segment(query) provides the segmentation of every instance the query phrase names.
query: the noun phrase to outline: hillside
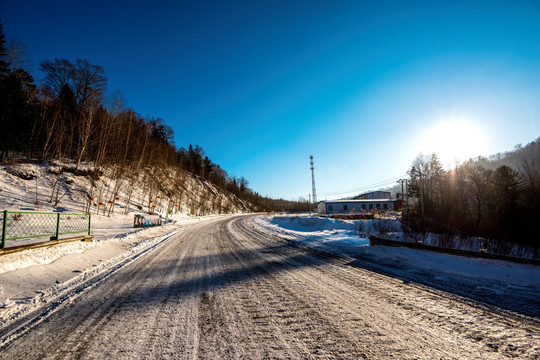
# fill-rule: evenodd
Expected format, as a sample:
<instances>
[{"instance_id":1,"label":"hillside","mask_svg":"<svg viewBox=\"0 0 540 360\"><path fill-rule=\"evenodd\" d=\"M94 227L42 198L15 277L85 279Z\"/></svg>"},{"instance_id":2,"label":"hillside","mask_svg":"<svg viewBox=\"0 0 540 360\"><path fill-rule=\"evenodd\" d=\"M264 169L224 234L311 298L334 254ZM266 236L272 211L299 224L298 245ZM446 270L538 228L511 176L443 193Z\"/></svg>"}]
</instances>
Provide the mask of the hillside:
<instances>
[{"instance_id":1,"label":"hillside","mask_svg":"<svg viewBox=\"0 0 540 360\"><path fill-rule=\"evenodd\" d=\"M540 154L539 150L540 142L540 137L524 146L521 144L516 145L513 150L496 154L486 157L479 157L471 160L486 168L494 170L501 166L507 166L519 172L523 171L523 162L526 161L530 162L532 161L536 162L540 161Z\"/></svg>"},{"instance_id":2,"label":"hillside","mask_svg":"<svg viewBox=\"0 0 540 360\"><path fill-rule=\"evenodd\" d=\"M251 204L217 187L208 181L181 169L169 168L143 168L137 175L115 167L105 167L99 172L83 166L75 172L75 162L46 161L41 163L22 163L0 166L0 210L91 212L100 216L109 216L113 214L131 215L138 212L153 213L168 217L175 215L200 215L249 212L252 208Z\"/></svg>"}]
</instances>

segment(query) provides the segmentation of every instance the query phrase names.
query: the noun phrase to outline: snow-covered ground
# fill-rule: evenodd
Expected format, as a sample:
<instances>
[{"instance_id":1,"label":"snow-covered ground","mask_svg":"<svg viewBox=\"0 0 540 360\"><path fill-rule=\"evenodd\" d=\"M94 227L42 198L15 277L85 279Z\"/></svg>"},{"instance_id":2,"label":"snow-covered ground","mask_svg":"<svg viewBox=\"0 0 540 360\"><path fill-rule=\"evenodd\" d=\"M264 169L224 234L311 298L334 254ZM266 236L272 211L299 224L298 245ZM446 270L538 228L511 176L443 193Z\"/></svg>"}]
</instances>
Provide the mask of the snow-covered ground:
<instances>
[{"instance_id":1,"label":"snow-covered ground","mask_svg":"<svg viewBox=\"0 0 540 360\"><path fill-rule=\"evenodd\" d=\"M34 313L0 327L1 358L153 358L168 359L191 358L223 359L227 358L311 358L384 359L388 358L419 359L503 359L512 358L537 359L540 353L540 328L538 320L504 311L443 291L370 268L355 266L354 262L360 260L297 244L293 238L283 239L270 228L261 227L256 215L217 219L195 225L173 236L161 236L139 256L111 267L54 297L45 292L38 300L49 300ZM377 265L372 259L366 266Z\"/></svg>"},{"instance_id":2,"label":"snow-covered ground","mask_svg":"<svg viewBox=\"0 0 540 360\"><path fill-rule=\"evenodd\" d=\"M101 201L106 202L117 195L119 199L110 213L91 205L91 233L94 237L93 242L75 242L61 244L57 246L8 254L0 257L0 324L10 317L40 306L42 302L52 300L56 294L68 291L90 277L105 273L127 259L136 257L173 234L197 223L212 220L220 215L191 216L192 204L208 205L211 201L210 192L222 202L232 212L243 212L242 204L232 204L230 195L223 194L211 184L197 178L187 177L184 182L185 190L182 197L175 197L175 214L167 214L167 208L160 203L169 204L169 198L156 190L151 194L157 206L153 211L172 222L162 227L139 229L133 228L134 214L146 210L149 199L149 190L145 187L143 173L139 176L133 193L128 197L129 184L126 179L113 180L107 173L112 169L105 169L105 174L94 182L87 176L76 176L71 172L59 172L62 167L74 167L71 162L26 163L0 166L0 210L81 213L87 204L89 195L95 197L94 205ZM7 241L6 247L17 246L46 241L47 237L12 240ZM169 178L158 179L156 174L154 181L159 181L165 190L171 186ZM85 233L60 236L65 238ZM86 164L82 164L85 170L91 168Z\"/></svg>"},{"instance_id":3,"label":"snow-covered ground","mask_svg":"<svg viewBox=\"0 0 540 360\"><path fill-rule=\"evenodd\" d=\"M360 237L359 232L359 220L341 220L329 218L322 218L315 215L301 214L303 215L280 215L262 216L255 219L256 223L261 226L279 234L284 238L316 246L324 246L342 254L352 254L361 247L370 245L368 237Z\"/></svg>"},{"instance_id":4,"label":"snow-covered ground","mask_svg":"<svg viewBox=\"0 0 540 360\"><path fill-rule=\"evenodd\" d=\"M514 263L506 261L475 258L445 254L402 247L370 246L366 229L372 229L374 235L378 235L372 224L374 220L341 220L319 217L315 215L305 214L301 215L282 215L262 216L255 219L257 224L289 240L330 251L354 258L368 260L374 264L388 264L399 272L406 271L417 279L428 278L440 284L465 284L469 290L482 295L514 296L532 300L531 307L536 307L540 316L540 266ZM358 230L362 229L363 235Z\"/></svg>"},{"instance_id":5,"label":"snow-covered ground","mask_svg":"<svg viewBox=\"0 0 540 360\"><path fill-rule=\"evenodd\" d=\"M133 229L133 216L118 215L110 217L96 217L92 227L93 241L64 243L53 247L23 251L0 256L0 324L31 311L63 293L69 293L79 284L103 273L108 273L116 266L132 258L136 258L171 236L195 224L212 220L223 216L216 215L201 217L194 217L183 215L175 216L172 223L158 227L139 229ZM25 243L24 239L16 243Z\"/></svg>"},{"instance_id":6,"label":"snow-covered ground","mask_svg":"<svg viewBox=\"0 0 540 360\"><path fill-rule=\"evenodd\" d=\"M126 259L139 256L152 247L192 225L204 221L210 221L220 216L195 217L184 215L175 215L173 223L160 227L141 229L133 229L133 215L124 216L117 212L110 217L101 215L93 217L92 232L95 241L88 243L81 242L67 243L46 249L29 250L0 257L0 323L39 306L44 300L69 289L76 285L101 272L106 272ZM372 220L340 220L320 217L308 214L295 215L256 216L253 221L264 230L291 241L334 252L344 256L359 259L368 259L374 264L391 264L400 269L411 269L419 276L428 275L440 282L462 282L465 278L476 290L500 296L521 294L526 299L540 299L540 267L501 261L463 257L402 248L369 245L368 235L377 234L380 229Z\"/></svg>"},{"instance_id":7,"label":"snow-covered ground","mask_svg":"<svg viewBox=\"0 0 540 360\"><path fill-rule=\"evenodd\" d=\"M75 164L71 161L46 161L40 164L30 163L21 163L10 165L0 165L0 210L17 211L61 212L81 213L89 209L95 220L99 222L100 217L125 213L131 215L123 218L127 222L133 222L133 213L146 211L152 207L154 213L166 217L171 214L182 216L182 214L205 215L216 213L239 213L247 211L248 207L244 202L233 195L222 191L209 182L177 169L142 169L139 174L118 176L113 168L104 168L101 176L75 175L74 170ZM91 172L92 166L88 164L81 164L81 170ZM115 202L110 212L109 201ZM94 201L89 203L90 197ZM99 203L103 204L100 208Z\"/></svg>"}]
</instances>

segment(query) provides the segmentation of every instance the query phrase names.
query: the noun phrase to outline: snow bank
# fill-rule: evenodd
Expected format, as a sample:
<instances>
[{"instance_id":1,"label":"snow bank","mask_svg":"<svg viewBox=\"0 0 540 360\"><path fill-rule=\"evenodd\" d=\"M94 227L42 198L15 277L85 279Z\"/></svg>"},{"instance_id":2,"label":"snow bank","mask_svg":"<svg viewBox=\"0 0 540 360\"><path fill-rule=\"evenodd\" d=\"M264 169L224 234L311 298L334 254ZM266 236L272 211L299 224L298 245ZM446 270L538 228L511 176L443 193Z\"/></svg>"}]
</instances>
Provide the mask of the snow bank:
<instances>
[{"instance_id":1,"label":"snow bank","mask_svg":"<svg viewBox=\"0 0 540 360\"><path fill-rule=\"evenodd\" d=\"M521 291L529 294L536 294L540 299L540 266L520 264L505 261L473 258L438 253L401 247L369 246L368 238L370 229L378 236L377 220L341 220L326 218L320 218L314 215L303 214L294 216L290 215L284 215L262 216L254 219L255 223L268 230L277 233L284 238L311 246L323 248L342 255L359 258L369 258L378 263L393 264L401 268L408 269L416 273L425 273L434 274L440 280L466 280L478 284L489 283L490 288L494 293ZM394 238L404 237L399 233L394 233Z\"/></svg>"},{"instance_id":2,"label":"snow bank","mask_svg":"<svg viewBox=\"0 0 540 360\"><path fill-rule=\"evenodd\" d=\"M366 237L362 238L358 236L358 220L343 220L328 218L322 218L317 216L306 214L295 216L279 215L254 218L254 221L261 226L279 234L284 238L310 244L313 246L323 246L330 247L334 250L342 254L348 254L359 246L369 245L369 239Z\"/></svg>"}]
</instances>

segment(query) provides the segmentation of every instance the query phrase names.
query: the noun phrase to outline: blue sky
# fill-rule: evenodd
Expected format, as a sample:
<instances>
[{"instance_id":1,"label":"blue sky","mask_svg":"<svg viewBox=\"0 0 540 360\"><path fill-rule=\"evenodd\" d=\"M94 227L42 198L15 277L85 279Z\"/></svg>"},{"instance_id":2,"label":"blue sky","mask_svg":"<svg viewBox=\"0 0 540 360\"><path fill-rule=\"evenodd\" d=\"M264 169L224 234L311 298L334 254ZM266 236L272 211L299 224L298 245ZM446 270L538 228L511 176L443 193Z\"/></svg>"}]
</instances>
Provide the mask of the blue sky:
<instances>
[{"instance_id":1,"label":"blue sky","mask_svg":"<svg viewBox=\"0 0 540 360\"><path fill-rule=\"evenodd\" d=\"M211 159L233 175L247 177L251 188L264 195L287 198L308 197L312 189L308 155L314 155L319 198L338 198L394 182L405 174L418 153L437 151L446 166L469 157L511 150L517 143L527 143L540 136L540 3L536 1L405 1L154 1L92 2L3 0L0 5L0 15L7 39L16 39L25 44L39 81L38 64L45 59L64 58L71 60L84 58L105 68L110 93L121 89L130 107L142 115L161 117L174 129L176 146L201 145Z\"/></svg>"}]
</instances>

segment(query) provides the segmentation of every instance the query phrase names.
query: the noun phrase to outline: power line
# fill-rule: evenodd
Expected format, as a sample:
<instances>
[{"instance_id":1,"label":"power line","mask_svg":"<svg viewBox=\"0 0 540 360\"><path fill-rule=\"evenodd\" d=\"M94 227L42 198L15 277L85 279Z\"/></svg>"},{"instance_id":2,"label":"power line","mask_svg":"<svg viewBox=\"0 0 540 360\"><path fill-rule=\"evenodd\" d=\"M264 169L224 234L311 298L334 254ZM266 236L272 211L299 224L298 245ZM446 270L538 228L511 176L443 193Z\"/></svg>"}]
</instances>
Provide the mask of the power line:
<instances>
[{"instance_id":1,"label":"power line","mask_svg":"<svg viewBox=\"0 0 540 360\"><path fill-rule=\"evenodd\" d=\"M370 185L362 186L364 187L353 188L346 190L335 192L320 194L321 195L333 195L338 194L347 193L369 189L374 187L383 185L389 183L391 183L403 177L401 176L396 178L395 178L376 183Z\"/></svg>"},{"instance_id":2,"label":"power line","mask_svg":"<svg viewBox=\"0 0 540 360\"><path fill-rule=\"evenodd\" d=\"M361 192L372 189L376 187L380 187L385 185L389 185L396 182L397 180L401 179L405 176L407 176L407 175L403 175L398 177L387 180L369 185L361 187L344 190L336 192L326 193L322 193L324 194L318 193L319 197L324 196L344 195L352 193Z\"/></svg>"}]
</instances>

